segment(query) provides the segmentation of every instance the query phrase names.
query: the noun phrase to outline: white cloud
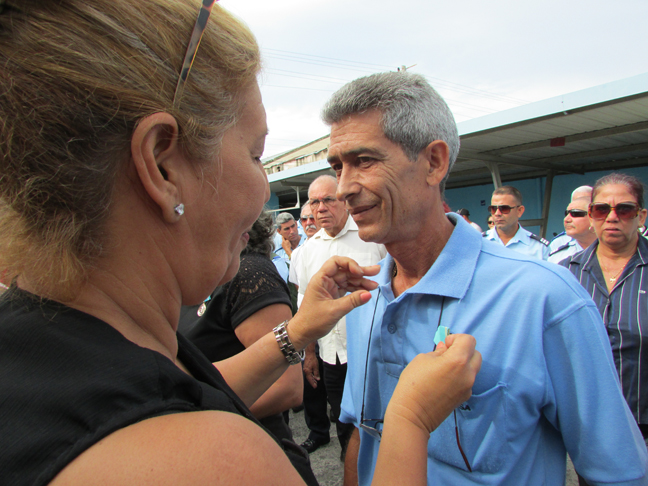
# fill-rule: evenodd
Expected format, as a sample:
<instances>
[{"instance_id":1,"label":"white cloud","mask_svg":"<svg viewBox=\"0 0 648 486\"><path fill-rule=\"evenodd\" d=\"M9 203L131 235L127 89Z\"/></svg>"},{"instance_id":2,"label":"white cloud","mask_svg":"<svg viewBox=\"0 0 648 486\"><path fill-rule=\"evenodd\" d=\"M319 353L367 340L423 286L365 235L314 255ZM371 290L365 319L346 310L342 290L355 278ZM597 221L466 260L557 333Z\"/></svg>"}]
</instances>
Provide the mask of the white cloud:
<instances>
[{"instance_id":1,"label":"white cloud","mask_svg":"<svg viewBox=\"0 0 648 486\"><path fill-rule=\"evenodd\" d=\"M578 0L456 0L449 2L422 0L373 0L281 0L275 3L264 0L221 0L220 4L244 20L257 36L265 58L266 71L261 81L270 127L266 157L323 136L328 129L319 121L319 110L328 97L346 81L377 71L395 70L397 66L417 64L411 70L425 75L446 99L460 121L514 106L609 82L648 71L648 38L645 34L645 20L648 16L648 3L644 0L591 0L586 2Z\"/></svg>"}]
</instances>

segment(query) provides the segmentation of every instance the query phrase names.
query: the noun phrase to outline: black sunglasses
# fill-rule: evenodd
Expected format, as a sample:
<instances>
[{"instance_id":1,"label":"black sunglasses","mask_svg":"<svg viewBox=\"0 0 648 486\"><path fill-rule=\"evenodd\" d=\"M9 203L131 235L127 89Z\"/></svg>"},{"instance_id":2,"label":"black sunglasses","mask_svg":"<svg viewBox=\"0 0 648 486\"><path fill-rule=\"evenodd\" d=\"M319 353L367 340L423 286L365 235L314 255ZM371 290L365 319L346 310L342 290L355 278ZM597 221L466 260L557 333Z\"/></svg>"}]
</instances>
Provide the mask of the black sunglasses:
<instances>
[{"instance_id":1,"label":"black sunglasses","mask_svg":"<svg viewBox=\"0 0 648 486\"><path fill-rule=\"evenodd\" d=\"M641 209L637 203L620 203L615 206L611 206L606 203L591 203L589 207L589 216L594 220L602 220L606 219L611 211L614 210L617 216L622 220L630 220L636 218L640 209Z\"/></svg>"},{"instance_id":2,"label":"black sunglasses","mask_svg":"<svg viewBox=\"0 0 648 486\"><path fill-rule=\"evenodd\" d=\"M504 205L490 205L492 206L488 206L487 210L493 215L499 210L501 214L505 215L510 213L511 209L519 207L519 205L514 206Z\"/></svg>"},{"instance_id":3,"label":"black sunglasses","mask_svg":"<svg viewBox=\"0 0 648 486\"><path fill-rule=\"evenodd\" d=\"M364 415L367 377L368 363L373 329L377 307L380 295L380 288L379 288L371 324L366 355L365 369L360 422L359 427L376 440L380 441L382 436L382 427L384 423L384 419L365 419ZM461 446L457 419L456 410L453 410L455 426L455 436L457 445L468 471L473 472L470 463ZM445 296L442 296L441 307L437 328L438 329L441 323L445 301ZM373 427L366 423L374 423ZM433 350L436 350L436 343Z\"/></svg>"},{"instance_id":4,"label":"black sunglasses","mask_svg":"<svg viewBox=\"0 0 648 486\"><path fill-rule=\"evenodd\" d=\"M574 209L570 209L572 210L565 210L565 217L569 214L571 217L576 218L580 218L584 217L588 215L588 212L584 210Z\"/></svg>"}]
</instances>

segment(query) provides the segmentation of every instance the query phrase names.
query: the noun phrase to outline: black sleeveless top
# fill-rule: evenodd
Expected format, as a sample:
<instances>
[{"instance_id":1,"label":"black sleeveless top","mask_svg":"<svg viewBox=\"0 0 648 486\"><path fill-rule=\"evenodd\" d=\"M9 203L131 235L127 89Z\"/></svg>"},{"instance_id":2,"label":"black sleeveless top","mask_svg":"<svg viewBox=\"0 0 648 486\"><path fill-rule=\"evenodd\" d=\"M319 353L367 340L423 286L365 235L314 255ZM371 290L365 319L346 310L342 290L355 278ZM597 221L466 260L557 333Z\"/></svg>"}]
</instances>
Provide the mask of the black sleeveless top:
<instances>
[{"instance_id":1,"label":"black sleeveless top","mask_svg":"<svg viewBox=\"0 0 648 486\"><path fill-rule=\"evenodd\" d=\"M63 468L84 451L114 431L148 418L172 413L211 410L227 411L241 415L258 424L247 408L229 387L215 367L187 340L178 334L179 358L193 376L187 375L161 354L134 344L106 323L90 315L14 288L4 294L0 303L0 484L23 485L44 485L49 483ZM310 470L306 453L296 446L284 443L283 447L292 463L309 484L318 484Z\"/></svg>"}]
</instances>

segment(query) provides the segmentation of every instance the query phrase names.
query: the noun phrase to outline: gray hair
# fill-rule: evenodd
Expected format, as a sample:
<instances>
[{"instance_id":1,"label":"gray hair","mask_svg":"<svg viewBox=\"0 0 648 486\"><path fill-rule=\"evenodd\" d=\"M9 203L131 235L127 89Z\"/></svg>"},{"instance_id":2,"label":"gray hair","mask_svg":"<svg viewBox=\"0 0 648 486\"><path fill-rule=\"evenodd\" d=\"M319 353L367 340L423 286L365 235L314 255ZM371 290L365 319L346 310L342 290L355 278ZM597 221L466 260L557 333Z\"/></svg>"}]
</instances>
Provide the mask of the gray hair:
<instances>
[{"instance_id":1,"label":"gray hair","mask_svg":"<svg viewBox=\"0 0 648 486\"><path fill-rule=\"evenodd\" d=\"M590 198L591 200L591 195L593 188L590 186L585 185L577 188L572 192L571 197L572 202L576 199L585 198ZM578 196L579 192L584 194L582 196Z\"/></svg>"},{"instance_id":2,"label":"gray hair","mask_svg":"<svg viewBox=\"0 0 648 486\"><path fill-rule=\"evenodd\" d=\"M387 139L401 146L409 160L415 161L422 150L435 140L443 140L449 147L449 164L448 171L440 185L441 193L445 188L445 184L459 152L460 142L455 120L447 104L421 75L404 72L386 72L372 75L354 80L339 89L326 104L322 111L322 119L326 124L331 125L340 121L346 116L366 112L373 109L379 110L382 114L381 127Z\"/></svg>"},{"instance_id":3,"label":"gray hair","mask_svg":"<svg viewBox=\"0 0 648 486\"><path fill-rule=\"evenodd\" d=\"M282 224L292 221L294 221L294 217L290 213L286 212L281 212L283 213L278 214L276 220L276 224L277 228L280 228Z\"/></svg>"}]
</instances>

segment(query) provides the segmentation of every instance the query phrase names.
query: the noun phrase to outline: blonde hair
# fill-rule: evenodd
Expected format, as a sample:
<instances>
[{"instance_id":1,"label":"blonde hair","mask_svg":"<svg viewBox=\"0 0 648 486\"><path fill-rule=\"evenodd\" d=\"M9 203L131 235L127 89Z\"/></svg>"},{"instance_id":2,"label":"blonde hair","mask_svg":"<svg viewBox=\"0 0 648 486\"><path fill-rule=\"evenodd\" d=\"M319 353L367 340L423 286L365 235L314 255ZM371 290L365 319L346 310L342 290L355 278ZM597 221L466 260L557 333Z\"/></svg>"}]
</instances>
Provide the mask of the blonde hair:
<instances>
[{"instance_id":1,"label":"blonde hair","mask_svg":"<svg viewBox=\"0 0 648 486\"><path fill-rule=\"evenodd\" d=\"M255 81L260 68L260 52L253 36L246 26L215 4L180 103L174 109L172 100L181 65L201 2L194 0L61 0L53 3L40 0L7 0L0 16L0 235L0 269L6 269L9 278L28 274L31 284L44 295L61 299L72 298L106 247L105 227L115 184L129 158L131 134L141 118L157 112L169 112L179 124L179 141L189 160L203 165L217 154L223 133L236 123L241 108L240 95Z\"/></svg>"}]
</instances>

